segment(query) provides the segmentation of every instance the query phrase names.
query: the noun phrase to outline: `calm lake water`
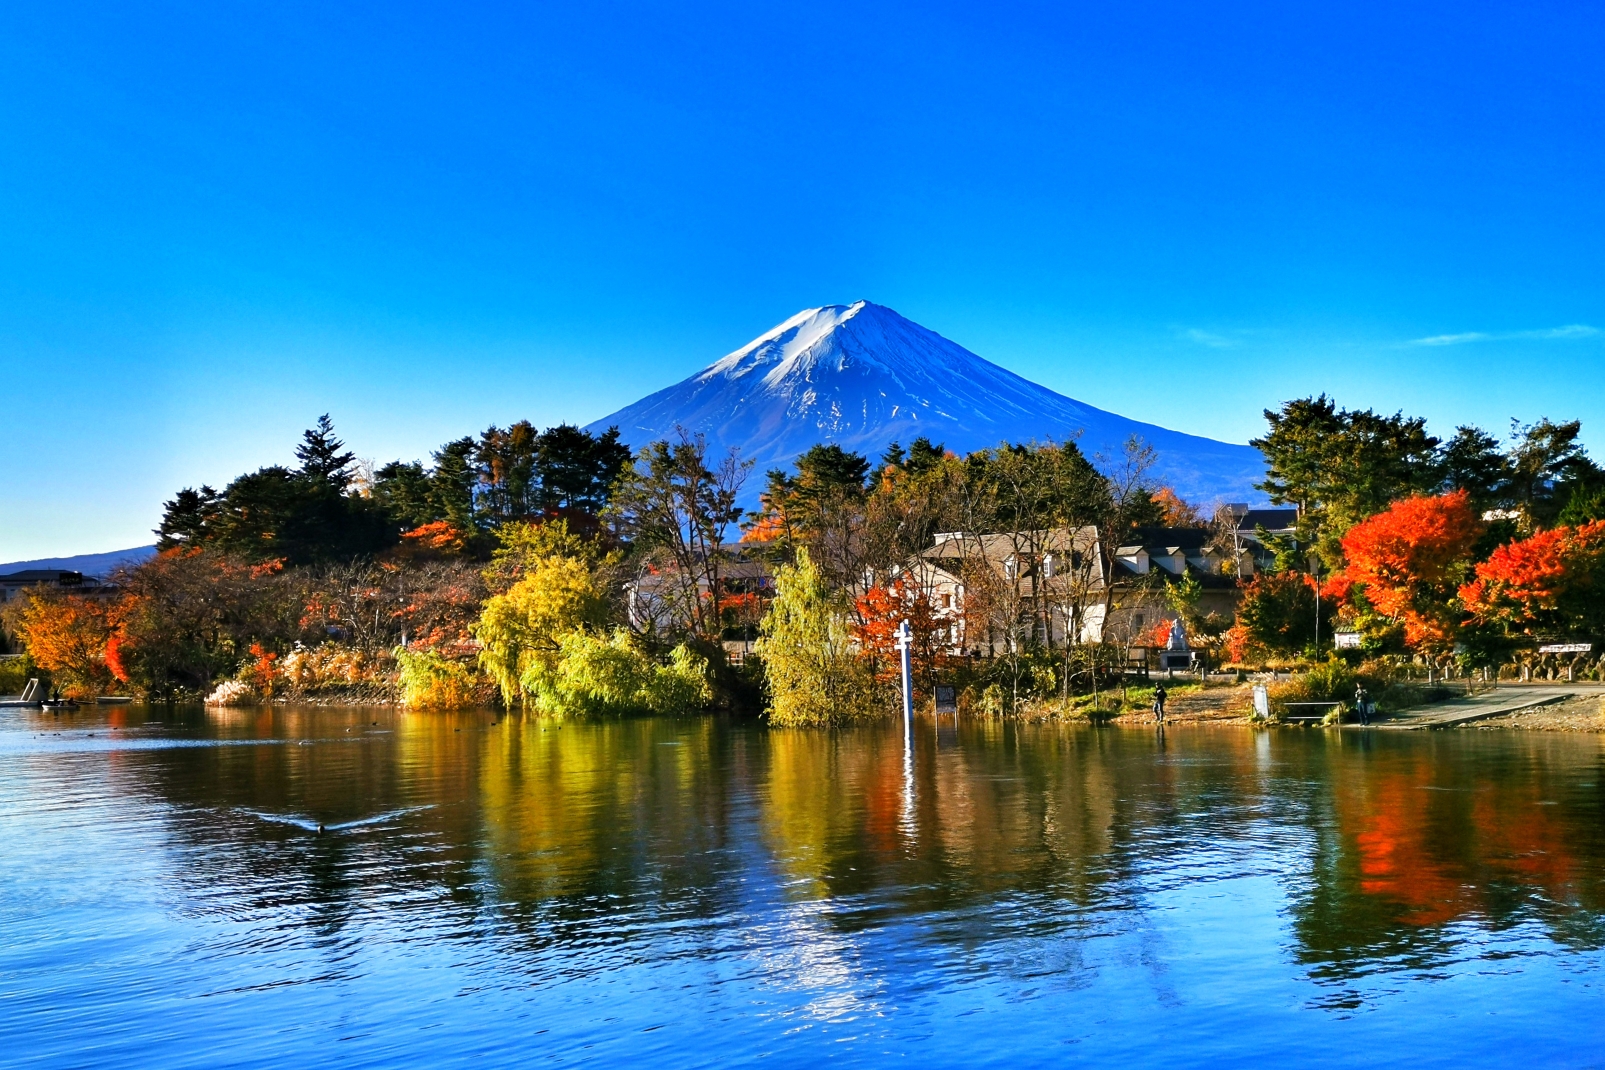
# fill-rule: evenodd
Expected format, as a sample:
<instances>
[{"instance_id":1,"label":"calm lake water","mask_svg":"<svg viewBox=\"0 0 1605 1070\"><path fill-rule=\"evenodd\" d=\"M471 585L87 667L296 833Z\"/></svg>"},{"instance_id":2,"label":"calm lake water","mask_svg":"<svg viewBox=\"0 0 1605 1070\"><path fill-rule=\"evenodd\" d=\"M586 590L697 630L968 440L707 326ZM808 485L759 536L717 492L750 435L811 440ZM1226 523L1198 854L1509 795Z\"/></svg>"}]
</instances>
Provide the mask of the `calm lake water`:
<instances>
[{"instance_id":1,"label":"calm lake water","mask_svg":"<svg viewBox=\"0 0 1605 1070\"><path fill-rule=\"evenodd\" d=\"M919 726L910 756L898 728L826 735L707 720L548 725L486 714L426 715L380 710L167 711L126 708L61 716L0 712L0 1065L48 1067L437 1067L463 1064L1028 1066L1082 1061L1107 1065L1590 1065L1605 1059L1598 1021L1605 1004L1605 750L1594 736L1476 732L1400 733L1184 728L1168 732L982 724Z\"/></svg>"}]
</instances>

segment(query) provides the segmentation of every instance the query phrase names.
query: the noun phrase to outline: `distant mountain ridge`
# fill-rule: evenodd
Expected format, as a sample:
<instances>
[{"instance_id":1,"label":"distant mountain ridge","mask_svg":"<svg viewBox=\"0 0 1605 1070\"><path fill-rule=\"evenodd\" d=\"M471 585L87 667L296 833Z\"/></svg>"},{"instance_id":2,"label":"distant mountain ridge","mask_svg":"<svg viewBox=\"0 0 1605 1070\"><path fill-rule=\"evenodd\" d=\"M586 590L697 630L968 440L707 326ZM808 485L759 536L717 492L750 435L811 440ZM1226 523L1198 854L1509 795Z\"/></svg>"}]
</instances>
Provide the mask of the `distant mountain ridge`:
<instances>
[{"instance_id":1,"label":"distant mountain ridge","mask_svg":"<svg viewBox=\"0 0 1605 1070\"><path fill-rule=\"evenodd\" d=\"M122 565L138 564L154 555L156 550L154 545L145 546L101 553L39 559L0 564L0 575L33 569L49 569L72 571L102 578Z\"/></svg>"},{"instance_id":2,"label":"distant mountain ridge","mask_svg":"<svg viewBox=\"0 0 1605 1070\"><path fill-rule=\"evenodd\" d=\"M1011 441L1074 440L1090 458L1117 459L1131 436L1139 436L1159 454L1153 475L1192 502L1265 501L1252 485L1264 478L1265 460L1255 448L1195 436L1120 416L1056 393L1003 368L883 306L863 301L804 310L694 375L587 426L595 433L614 425L633 448L672 434L677 425L703 434L718 451L734 446L762 471L786 466L815 443L828 442L878 458L890 443L924 436L961 454ZM759 479L751 479L745 499L754 497Z\"/></svg>"}]
</instances>

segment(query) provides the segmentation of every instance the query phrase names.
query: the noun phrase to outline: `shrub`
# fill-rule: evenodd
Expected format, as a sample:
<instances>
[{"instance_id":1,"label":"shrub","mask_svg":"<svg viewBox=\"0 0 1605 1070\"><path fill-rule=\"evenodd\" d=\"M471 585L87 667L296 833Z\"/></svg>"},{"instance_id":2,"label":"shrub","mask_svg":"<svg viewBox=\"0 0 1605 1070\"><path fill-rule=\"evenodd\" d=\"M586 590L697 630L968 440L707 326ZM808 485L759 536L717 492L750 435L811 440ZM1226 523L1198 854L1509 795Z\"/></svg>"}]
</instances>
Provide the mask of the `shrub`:
<instances>
[{"instance_id":1,"label":"shrub","mask_svg":"<svg viewBox=\"0 0 1605 1070\"><path fill-rule=\"evenodd\" d=\"M271 693L281 683L293 692L308 693L325 689L387 683L390 666L388 660L371 653L333 643L329 643L311 648L298 646L284 657L276 660L253 645L252 658L246 671L264 693Z\"/></svg>"},{"instance_id":2,"label":"shrub","mask_svg":"<svg viewBox=\"0 0 1605 1070\"><path fill-rule=\"evenodd\" d=\"M697 712L705 708L713 696L707 679L708 661L682 644L672 651L669 664L657 667L645 690L646 703L651 712L667 715L677 715Z\"/></svg>"},{"instance_id":3,"label":"shrub","mask_svg":"<svg viewBox=\"0 0 1605 1070\"><path fill-rule=\"evenodd\" d=\"M1357 686L1363 685L1373 701L1377 701L1388 686L1387 680L1370 673L1357 672L1342 660L1334 657L1309 671L1286 682L1270 685L1269 694L1273 715L1284 714L1288 704L1300 702L1329 702L1342 703L1344 712L1351 708Z\"/></svg>"},{"instance_id":4,"label":"shrub","mask_svg":"<svg viewBox=\"0 0 1605 1070\"><path fill-rule=\"evenodd\" d=\"M0 659L0 695L16 695L21 693L29 678L39 676L39 671L28 654Z\"/></svg>"},{"instance_id":5,"label":"shrub","mask_svg":"<svg viewBox=\"0 0 1605 1070\"><path fill-rule=\"evenodd\" d=\"M617 629L608 636L576 631L562 637L554 662L533 661L520 683L525 692L534 696L534 706L539 712L554 716L585 715L598 716L646 713L675 714L698 711L711 700L712 693L707 681L707 661L682 645L675 648L667 665L657 664L639 649L627 630Z\"/></svg>"},{"instance_id":6,"label":"shrub","mask_svg":"<svg viewBox=\"0 0 1605 1070\"><path fill-rule=\"evenodd\" d=\"M219 684L204 700L206 706L236 706L249 704L257 697L250 684L237 680L228 680Z\"/></svg>"},{"instance_id":7,"label":"shrub","mask_svg":"<svg viewBox=\"0 0 1605 1070\"><path fill-rule=\"evenodd\" d=\"M476 705L482 701L480 681L466 664L446 658L432 651L412 652L398 648L396 657L400 670L399 678L402 705L416 709L450 709Z\"/></svg>"}]
</instances>

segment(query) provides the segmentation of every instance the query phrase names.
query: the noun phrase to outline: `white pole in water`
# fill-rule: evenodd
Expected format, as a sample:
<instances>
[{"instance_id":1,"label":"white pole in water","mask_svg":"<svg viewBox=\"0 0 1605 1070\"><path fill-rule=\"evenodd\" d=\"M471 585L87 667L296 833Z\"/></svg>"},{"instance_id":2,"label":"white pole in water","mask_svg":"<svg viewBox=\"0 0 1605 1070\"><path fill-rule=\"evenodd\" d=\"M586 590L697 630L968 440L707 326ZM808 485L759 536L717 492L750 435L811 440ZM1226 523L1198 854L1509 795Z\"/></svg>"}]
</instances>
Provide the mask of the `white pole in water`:
<instances>
[{"instance_id":1,"label":"white pole in water","mask_svg":"<svg viewBox=\"0 0 1605 1070\"><path fill-rule=\"evenodd\" d=\"M901 669L903 710L905 726L911 726L913 711L913 696L911 676L911 654L912 638L909 621L902 621L896 634L896 642L901 654Z\"/></svg>"}]
</instances>

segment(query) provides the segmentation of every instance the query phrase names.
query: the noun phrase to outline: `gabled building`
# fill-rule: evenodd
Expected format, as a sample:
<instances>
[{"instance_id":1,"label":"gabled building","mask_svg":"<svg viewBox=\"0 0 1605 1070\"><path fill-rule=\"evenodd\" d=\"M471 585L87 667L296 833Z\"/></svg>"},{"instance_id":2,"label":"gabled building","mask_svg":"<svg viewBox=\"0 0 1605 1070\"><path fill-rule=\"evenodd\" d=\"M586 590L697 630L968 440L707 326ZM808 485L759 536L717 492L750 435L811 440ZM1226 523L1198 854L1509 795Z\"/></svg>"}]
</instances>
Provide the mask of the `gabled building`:
<instances>
[{"instance_id":1,"label":"gabled building","mask_svg":"<svg viewBox=\"0 0 1605 1070\"><path fill-rule=\"evenodd\" d=\"M1240 578L1247 579L1271 566L1275 555L1263 542L1260 532L1273 536L1288 536L1295 532L1299 517L1297 508L1253 508L1243 503L1231 503L1221 507L1217 515L1217 527L1230 531Z\"/></svg>"},{"instance_id":2,"label":"gabled building","mask_svg":"<svg viewBox=\"0 0 1605 1070\"><path fill-rule=\"evenodd\" d=\"M0 603L7 602L19 596L31 588L42 587L58 588L72 594L107 597L115 592L115 587L104 583L96 577L88 576L76 571L48 569L29 569L0 576Z\"/></svg>"},{"instance_id":3,"label":"gabled building","mask_svg":"<svg viewBox=\"0 0 1605 1070\"><path fill-rule=\"evenodd\" d=\"M1222 544L1216 531L1202 528L1140 528L1105 561L1095 527L1082 529L982 535L944 534L905 569L927 591L937 613L954 617L954 652L993 652L1012 639L1001 620L1017 621L1012 640L1059 646L1071 635L1079 642L1134 641L1176 615L1166 607L1164 592L1167 585L1191 578L1202 590L1199 607L1202 613L1234 613L1238 598L1238 558L1243 551ZM987 620L965 618L964 609L991 599ZM982 583L989 591L965 589Z\"/></svg>"},{"instance_id":4,"label":"gabled building","mask_svg":"<svg viewBox=\"0 0 1605 1070\"><path fill-rule=\"evenodd\" d=\"M31 589L44 587L59 589L66 593L105 600L116 596L117 587L76 571L49 569L28 569L0 576L0 604L15 601ZM0 628L0 654L12 654L15 641Z\"/></svg>"}]
</instances>

